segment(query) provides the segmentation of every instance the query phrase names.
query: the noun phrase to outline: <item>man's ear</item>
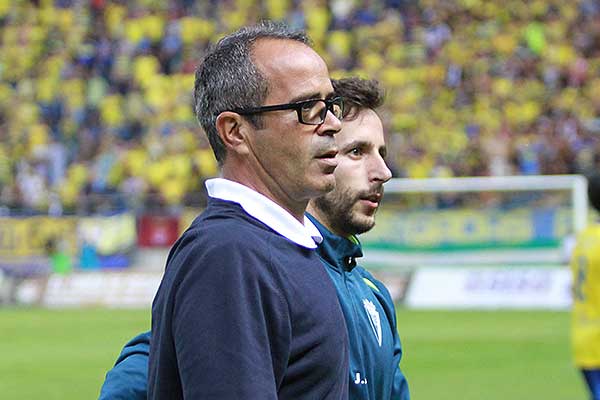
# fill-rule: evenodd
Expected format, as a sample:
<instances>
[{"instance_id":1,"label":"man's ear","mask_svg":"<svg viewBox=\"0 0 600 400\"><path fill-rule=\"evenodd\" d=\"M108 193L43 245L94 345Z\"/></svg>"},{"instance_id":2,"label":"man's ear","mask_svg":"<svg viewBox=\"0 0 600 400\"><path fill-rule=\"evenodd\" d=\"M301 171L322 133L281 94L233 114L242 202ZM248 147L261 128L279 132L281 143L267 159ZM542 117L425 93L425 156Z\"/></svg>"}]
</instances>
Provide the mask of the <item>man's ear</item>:
<instances>
[{"instance_id":1,"label":"man's ear","mask_svg":"<svg viewBox=\"0 0 600 400\"><path fill-rule=\"evenodd\" d=\"M216 123L216 128L222 141L226 147L228 152L232 152L240 154L247 154L249 151L247 141L249 125L247 121L240 115L234 112L228 111L224 111L217 116Z\"/></svg>"}]
</instances>

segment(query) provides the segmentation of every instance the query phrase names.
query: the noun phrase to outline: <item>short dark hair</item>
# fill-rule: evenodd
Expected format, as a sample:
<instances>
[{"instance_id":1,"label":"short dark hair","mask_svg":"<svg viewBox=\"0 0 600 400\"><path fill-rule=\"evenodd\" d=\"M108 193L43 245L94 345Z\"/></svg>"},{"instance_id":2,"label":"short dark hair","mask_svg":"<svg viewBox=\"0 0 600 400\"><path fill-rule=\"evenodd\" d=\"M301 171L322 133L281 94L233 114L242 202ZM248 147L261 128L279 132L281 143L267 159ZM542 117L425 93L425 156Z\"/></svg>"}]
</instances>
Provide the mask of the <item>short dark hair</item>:
<instances>
[{"instance_id":1,"label":"short dark hair","mask_svg":"<svg viewBox=\"0 0 600 400\"><path fill-rule=\"evenodd\" d=\"M356 118L359 112L365 109L377 110L384 102L384 92L379 85L378 81L362 79L357 77L350 77L337 80L333 79L331 80L335 93L344 98L344 120L352 120Z\"/></svg>"},{"instance_id":2,"label":"short dark hair","mask_svg":"<svg viewBox=\"0 0 600 400\"><path fill-rule=\"evenodd\" d=\"M588 196L590 204L600 213L600 173L595 173L587 177L588 183Z\"/></svg>"},{"instance_id":3,"label":"short dark hair","mask_svg":"<svg viewBox=\"0 0 600 400\"><path fill-rule=\"evenodd\" d=\"M268 21L264 21L256 25L245 27L220 39L207 53L195 73L194 100L194 111L199 122L206 133L218 163L222 165L226 155L226 149L216 129L216 119L220 112L237 108L249 108L261 106L269 93L269 83L256 67L251 56L251 52L254 45L258 40L267 38L298 41L310 47L310 41L304 31L291 30L285 24ZM249 121L257 127L260 122L260 116L245 116Z\"/></svg>"}]
</instances>

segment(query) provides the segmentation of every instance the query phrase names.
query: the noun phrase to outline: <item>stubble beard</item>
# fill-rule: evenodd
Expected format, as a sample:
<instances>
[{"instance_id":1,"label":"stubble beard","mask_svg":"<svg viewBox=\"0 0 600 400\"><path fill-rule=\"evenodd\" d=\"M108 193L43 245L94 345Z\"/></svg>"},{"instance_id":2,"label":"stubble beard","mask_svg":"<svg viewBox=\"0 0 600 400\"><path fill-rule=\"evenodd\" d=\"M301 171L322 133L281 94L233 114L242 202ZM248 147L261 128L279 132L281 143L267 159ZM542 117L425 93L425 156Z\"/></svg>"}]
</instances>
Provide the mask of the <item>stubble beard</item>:
<instances>
[{"instance_id":1,"label":"stubble beard","mask_svg":"<svg viewBox=\"0 0 600 400\"><path fill-rule=\"evenodd\" d=\"M313 200L315 208L321 211L321 216L326 216L328 224L337 232L343 232L349 235L356 235L364 233L372 229L375 224L374 214L371 216L362 215L354 209L360 199L361 193L353 192L347 189L343 190L336 189L336 190Z\"/></svg>"}]
</instances>

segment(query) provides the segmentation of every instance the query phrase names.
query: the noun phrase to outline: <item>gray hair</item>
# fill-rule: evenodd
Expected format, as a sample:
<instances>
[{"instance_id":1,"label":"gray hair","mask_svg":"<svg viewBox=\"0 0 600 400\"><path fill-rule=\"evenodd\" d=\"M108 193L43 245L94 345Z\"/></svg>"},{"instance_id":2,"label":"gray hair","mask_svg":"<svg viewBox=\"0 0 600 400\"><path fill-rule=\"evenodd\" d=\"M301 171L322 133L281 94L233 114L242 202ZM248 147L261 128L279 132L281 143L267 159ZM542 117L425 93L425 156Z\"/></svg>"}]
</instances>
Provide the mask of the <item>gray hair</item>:
<instances>
[{"instance_id":1,"label":"gray hair","mask_svg":"<svg viewBox=\"0 0 600 400\"><path fill-rule=\"evenodd\" d=\"M268 95L269 83L254 64L251 55L252 48L259 39L269 39L294 40L310 46L310 41L305 32L292 30L283 24L269 21L263 21L257 25L245 27L220 39L208 52L196 70L194 92L194 111L199 122L206 133L218 163L222 165L226 155L226 148L220 137L216 127L216 118L221 112L238 108L248 108L261 106ZM260 126L260 117L256 115L244 116L255 126Z\"/></svg>"}]
</instances>

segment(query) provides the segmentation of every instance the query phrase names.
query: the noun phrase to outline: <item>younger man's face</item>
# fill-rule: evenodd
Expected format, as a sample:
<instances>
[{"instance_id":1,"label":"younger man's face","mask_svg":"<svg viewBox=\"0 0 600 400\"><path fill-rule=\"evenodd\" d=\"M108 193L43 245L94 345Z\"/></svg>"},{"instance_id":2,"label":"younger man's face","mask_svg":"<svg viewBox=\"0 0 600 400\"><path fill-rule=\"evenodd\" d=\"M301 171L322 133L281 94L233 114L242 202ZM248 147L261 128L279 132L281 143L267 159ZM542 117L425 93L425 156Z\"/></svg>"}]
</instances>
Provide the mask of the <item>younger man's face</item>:
<instances>
[{"instance_id":1,"label":"younger man's face","mask_svg":"<svg viewBox=\"0 0 600 400\"><path fill-rule=\"evenodd\" d=\"M330 230L341 236L346 236L363 233L371 229L375 223L375 215L383 196L383 184L391 178L391 173L384 160L386 153L383 128L380 118L373 110L367 109L361 111L355 119L349 120L344 120L341 131L335 136L338 152L338 165L334 172L336 184L334 190L311 201L311 205L319 214L319 218Z\"/></svg>"}]
</instances>

